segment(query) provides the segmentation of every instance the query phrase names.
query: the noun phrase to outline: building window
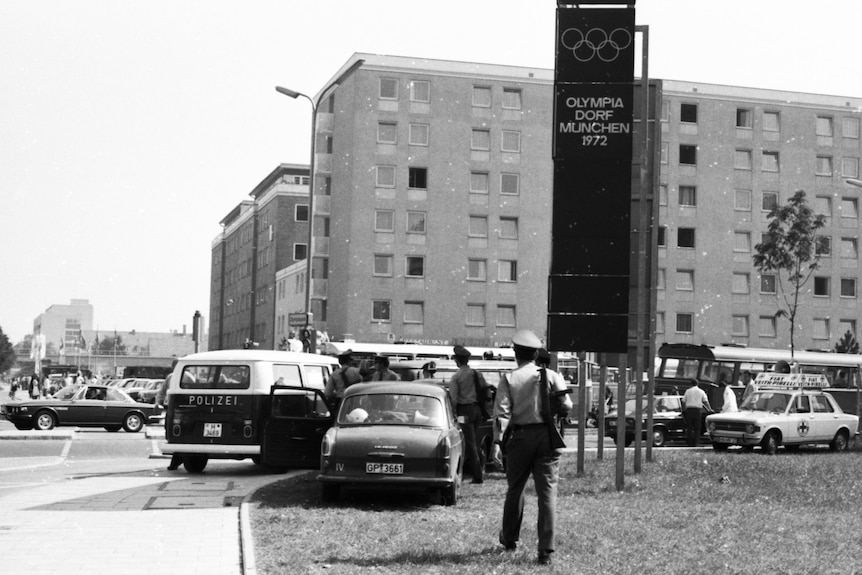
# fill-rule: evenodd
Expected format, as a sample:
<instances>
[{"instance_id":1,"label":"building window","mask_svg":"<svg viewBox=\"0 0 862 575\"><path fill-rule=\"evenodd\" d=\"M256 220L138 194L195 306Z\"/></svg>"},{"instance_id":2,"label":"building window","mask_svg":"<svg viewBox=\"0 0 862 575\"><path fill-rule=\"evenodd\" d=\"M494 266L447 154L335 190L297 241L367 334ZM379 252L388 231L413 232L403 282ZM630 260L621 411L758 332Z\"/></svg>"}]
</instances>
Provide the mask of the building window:
<instances>
[{"instance_id":1,"label":"building window","mask_svg":"<svg viewBox=\"0 0 862 575\"><path fill-rule=\"evenodd\" d=\"M765 294L776 294L776 276L773 274L762 274L760 278L760 293Z\"/></svg>"},{"instance_id":2,"label":"building window","mask_svg":"<svg viewBox=\"0 0 862 575\"><path fill-rule=\"evenodd\" d=\"M860 123L859 118L855 117L845 117L843 120L843 128L842 133L845 138L858 139L860 136Z\"/></svg>"},{"instance_id":3,"label":"building window","mask_svg":"<svg viewBox=\"0 0 862 575\"><path fill-rule=\"evenodd\" d=\"M497 320L496 325L499 327L516 327L516 307L512 305L497 305Z\"/></svg>"},{"instance_id":4,"label":"building window","mask_svg":"<svg viewBox=\"0 0 862 575\"><path fill-rule=\"evenodd\" d=\"M763 131L769 131L776 132L780 131L780 117L778 112L768 111L763 112Z\"/></svg>"},{"instance_id":5,"label":"building window","mask_svg":"<svg viewBox=\"0 0 862 575\"><path fill-rule=\"evenodd\" d=\"M498 281L503 282L517 282L517 262L512 260L500 260L498 263Z\"/></svg>"},{"instance_id":6,"label":"building window","mask_svg":"<svg viewBox=\"0 0 862 575\"><path fill-rule=\"evenodd\" d=\"M816 120L816 135L829 137L833 136L833 121L832 117L822 116L818 116Z\"/></svg>"},{"instance_id":7,"label":"building window","mask_svg":"<svg viewBox=\"0 0 862 575\"><path fill-rule=\"evenodd\" d=\"M407 256L406 259L405 275L408 277L424 277L424 256Z\"/></svg>"},{"instance_id":8,"label":"building window","mask_svg":"<svg viewBox=\"0 0 862 575\"><path fill-rule=\"evenodd\" d=\"M831 257L831 237L827 236L818 235L815 239L815 251L816 255L824 257Z\"/></svg>"},{"instance_id":9,"label":"building window","mask_svg":"<svg viewBox=\"0 0 862 575\"><path fill-rule=\"evenodd\" d=\"M396 79L388 78L380 78L379 87L379 99L386 99L393 100L398 98L398 84Z\"/></svg>"},{"instance_id":10,"label":"building window","mask_svg":"<svg viewBox=\"0 0 862 575\"><path fill-rule=\"evenodd\" d=\"M779 152L762 152L762 171L769 172L779 172Z\"/></svg>"},{"instance_id":11,"label":"building window","mask_svg":"<svg viewBox=\"0 0 862 575\"><path fill-rule=\"evenodd\" d=\"M817 156L816 159L815 170L815 174L819 176L833 176L833 166L832 157L826 156Z\"/></svg>"},{"instance_id":12,"label":"building window","mask_svg":"<svg viewBox=\"0 0 862 575\"><path fill-rule=\"evenodd\" d=\"M693 283L694 281L694 270L676 270L676 290L683 291L693 291L694 287Z\"/></svg>"},{"instance_id":13,"label":"building window","mask_svg":"<svg viewBox=\"0 0 862 575\"><path fill-rule=\"evenodd\" d=\"M657 243L658 247L666 247L666 235L667 226L659 226L657 232Z\"/></svg>"},{"instance_id":14,"label":"building window","mask_svg":"<svg viewBox=\"0 0 862 575\"><path fill-rule=\"evenodd\" d=\"M518 218L502 217L500 219L500 237L506 239L518 239Z\"/></svg>"},{"instance_id":15,"label":"building window","mask_svg":"<svg viewBox=\"0 0 862 575\"><path fill-rule=\"evenodd\" d=\"M677 235L677 241L678 239L677 248L695 248L695 228L678 228Z\"/></svg>"},{"instance_id":16,"label":"building window","mask_svg":"<svg viewBox=\"0 0 862 575\"><path fill-rule=\"evenodd\" d=\"M830 294L829 277L823 276L814 276L814 296L824 296L828 297Z\"/></svg>"},{"instance_id":17,"label":"building window","mask_svg":"<svg viewBox=\"0 0 862 575\"><path fill-rule=\"evenodd\" d=\"M404 323L416 324L420 324L424 323L424 306L423 302L405 301L404 314Z\"/></svg>"},{"instance_id":18,"label":"building window","mask_svg":"<svg viewBox=\"0 0 862 575\"><path fill-rule=\"evenodd\" d=\"M505 109L513 109L520 110L522 106L521 90L512 88L503 88L503 98L502 107Z\"/></svg>"},{"instance_id":19,"label":"building window","mask_svg":"<svg viewBox=\"0 0 862 575\"><path fill-rule=\"evenodd\" d=\"M409 126L409 144L419 146L429 146L429 124L411 124Z\"/></svg>"},{"instance_id":20,"label":"building window","mask_svg":"<svg viewBox=\"0 0 862 575\"><path fill-rule=\"evenodd\" d=\"M761 210L764 212L770 212L778 207L778 192L763 192L762 197L762 203Z\"/></svg>"},{"instance_id":21,"label":"building window","mask_svg":"<svg viewBox=\"0 0 862 575\"><path fill-rule=\"evenodd\" d=\"M842 176L850 178L859 178L859 158L846 157L842 159Z\"/></svg>"},{"instance_id":22,"label":"building window","mask_svg":"<svg viewBox=\"0 0 862 575\"><path fill-rule=\"evenodd\" d=\"M476 281L486 281L487 277L486 268L487 267L486 260L482 259L468 259L468 275L466 279Z\"/></svg>"},{"instance_id":23,"label":"building window","mask_svg":"<svg viewBox=\"0 0 862 575\"><path fill-rule=\"evenodd\" d=\"M696 186L680 186L678 195L679 199L679 205L684 206L696 206Z\"/></svg>"},{"instance_id":24,"label":"building window","mask_svg":"<svg viewBox=\"0 0 862 575\"><path fill-rule=\"evenodd\" d=\"M732 315L732 335L740 337L749 337L749 317L746 315Z\"/></svg>"},{"instance_id":25,"label":"building window","mask_svg":"<svg viewBox=\"0 0 862 575\"><path fill-rule=\"evenodd\" d=\"M658 268L657 273L656 288L663 291L666 287L666 270L663 268Z\"/></svg>"},{"instance_id":26,"label":"building window","mask_svg":"<svg viewBox=\"0 0 862 575\"><path fill-rule=\"evenodd\" d=\"M293 259L296 261L301 261L306 259L307 255L307 244L303 243L294 244L293 255Z\"/></svg>"},{"instance_id":27,"label":"building window","mask_svg":"<svg viewBox=\"0 0 862 575\"><path fill-rule=\"evenodd\" d=\"M426 234L426 212L418 211L407 211L407 234Z\"/></svg>"},{"instance_id":28,"label":"building window","mask_svg":"<svg viewBox=\"0 0 862 575\"><path fill-rule=\"evenodd\" d=\"M680 108L680 121L684 123L697 123L697 113L698 111L697 104L687 103L681 103Z\"/></svg>"},{"instance_id":29,"label":"building window","mask_svg":"<svg viewBox=\"0 0 862 575\"><path fill-rule=\"evenodd\" d=\"M387 300L372 300L372 320L379 322L391 322L391 301Z\"/></svg>"},{"instance_id":30,"label":"building window","mask_svg":"<svg viewBox=\"0 0 862 575\"><path fill-rule=\"evenodd\" d=\"M491 107L491 88L486 86L474 86L472 96L472 105L475 107Z\"/></svg>"},{"instance_id":31,"label":"building window","mask_svg":"<svg viewBox=\"0 0 862 575\"><path fill-rule=\"evenodd\" d=\"M521 137L520 131L502 130L501 151L513 153L520 153L521 149L521 144L520 135Z\"/></svg>"},{"instance_id":32,"label":"building window","mask_svg":"<svg viewBox=\"0 0 862 575\"><path fill-rule=\"evenodd\" d=\"M842 218L858 218L858 203L857 198L848 198L846 197L841 199L841 204L840 209Z\"/></svg>"},{"instance_id":33,"label":"building window","mask_svg":"<svg viewBox=\"0 0 862 575\"><path fill-rule=\"evenodd\" d=\"M385 254L374 254L374 265L373 276L392 277L393 275L393 256Z\"/></svg>"},{"instance_id":34,"label":"building window","mask_svg":"<svg viewBox=\"0 0 862 575\"><path fill-rule=\"evenodd\" d=\"M687 145L681 144L679 147L679 163L682 165L696 165L697 147L693 145Z\"/></svg>"},{"instance_id":35,"label":"building window","mask_svg":"<svg viewBox=\"0 0 862 575\"><path fill-rule=\"evenodd\" d=\"M466 313L466 325L471 326L485 326L485 304L467 304Z\"/></svg>"},{"instance_id":36,"label":"building window","mask_svg":"<svg viewBox=\"0 0 862 575\"><path fill-rule=\"evenodd\" d=\"M427 168L411 167L408 170L408 187L411 189L427 189Z\"/></svg>"},{"instance_id":37,"label":"building window","mask_svg":"<svg viewBox=\"0 0 862 575\"><path fill-rule=\"evenodd\" d=\"M483 237L487 238L488 234L488 218L485 216L469 216L469 237Z\"/></svg>"},{"instance_id":38,"label":"building window","mask_svg":"<svg viewBox=\"0 0 862 575\"><path fill-rule=\"evenodd\" d=\"M416 102L430 102L430 82L414 80L410 85L411 90L410 93L410 100Z\"/></svg>"},{"instance_id":39,"label":"building window","mask_svg":"<svg viewBox=\"0 0 862 575\"><path fill-rule=\"evenodd\" d=\"M471 149L481 151L490 151L490 131L483 129L473 129L471 137Z\"/></svg>"},{"instance_id":40,"label":"building window","mask_svg":"<svg viewBox=\"0 0 862 575\"><path fill-rule=\"evenodd\" d=\"M813 327L813 333L812 335L813 339L821 339L828 340L830 331L829 328L829 318L814 318L812 323Z\"/></svg>"},{"instance_id":41,"label":"building window","mask_svg":"<svg viewBox=\"0 0 862 575\"><path fill-rule=\"evenodd\" d=\"M736 231L734 234L734 242L733 251L738 252L747 253L751 251L751 239L750 232L746 231Z\"/></svg>"},{"instance_id":42,"label":"building window","mask_svg":"<svg viewBox=\"0 0 862 575\"><path fill-rule=\"evenodd\" d=\"M735 200L734 209L738 211L742 211L751 212L751 190L737 189L735 192Z\"/></svg>"},{"instance_id":43,"label":"building window","mask_svg":"<svg viewBox=\"0 0 862 575\"><path fill-rule=\"evenodd\" d=\"M294 220L298 222L301 221L308 221L309 217L309 206L306 204L297 204L295 207L295 211Z\"/></svg>"},{"instance_id":44,"label":"building window","mask_svg":"<svg viewBox=\"0 0 862 575\"><path fill-rule=\"evenodd\" d=\"M487 194L489 191L489 174L486 172L471 172L470 187L470 193L480 193Z\"/></svg>"},{"instance_id":45,"label":"building window","mask_svg":"<svg viewBox=\"0 0 862 575\"><path fill-rule=\"evenodd\" d=\"M655 325L655 329L656 333L664 334L665 330L665 316L664 312L656 312L655 317L656 324Z\"/></svg>"},{"instance_id":46,"label":"building window","mask_svg":"<svg viewBox=\"0 0 862 575\"><path fill-rule=\"evenodd\" d=\"M693 314L689 313L676 313L676 333L693 333Z\"/></svg>"},{"instance_id":47,"label":"building window","mask_svg":"<svg viewBox=\"0 0 862 575\"><path fill-rule=\"evenodd\" d=\"M501 176L501 194L512 195L518 195L520 190L520 175L512 173L503 173Z\"/></svg>"},{"instance_id":48,"label":"building window","mask_svg":"<svg viewBox=\"0 0 862 575\"><path fill-rule=\"evenodd\" d=\"M379 232L394 232L394 210L375 210L375 218L374 231Z\"/></svg>"},{"instance_id":49,"label":"building window","mask_svg":"<svg viewBox=\"0 0 862 575\"><path fill-rule=\"evenodd\" d=\"M741 294L750 294L750 275L747 273L733 273L732 278L732 293Z\"/></svg>"},{"instance_id":50,"label":"building window","mask_svg":"<svg viewBox=\"0 0 862 575\"><path fill-rule=\"evenodd\" d=\"M858 255L857 242L856 238L841 238L841 258L847 259L858 260Z\"/></svg>"},{"instance_id":51,"label":"building window","mask_svg":"<svg viewBox=\"0 0 862 575\"><path fill-rule=\"evenodd\" d=\"M840 283L840 293L841 297L856 298L856 278L841 278Z\"/></svg>"},{"instance_id":52,"label":"building window","mask_svg":"<svg viewBox=\"0 0 862 575\"><path fill-rule=\"evenodd\" d=\"M736 149L734 157L734 168L740 170L752 170L752 154L751 150L744 150Z\"/></svg>"},{"instance_id":53,"label":"building window","mask_svg":"<svg viewBox=\"0 0 862 575\"><path fill-rule=\"evenodd\" d=\"M831 208L832 202L831 198L827 196L815 196L815 209L816 213L824 216L828 222L832 216L832 212Z\"/></svg>"},{"instance_id":54,"label":"building window","mask_svg":"<svg viewBox=\"0 0 862 575\"><path fill-rule=\"evenodd\" d=\"M376 166L376 187L385 187L390 188L395 187L395 166Z\"/></svg>"},{"instance_id":55,"label":"building window","mask_svg":"<svg viewBox=\"0 0 862 575\"><path fill-rule=\"evenodd\" d=\"M660 163L665 165L669 163L669 143L662 141L660 149Z\"/></svg>"},{"instance_id":56,"label":"building window","mask_svg":"<svg viewBox=\"0 0 862 575\"><path fill-rule=\"evenodd\" d=\"M736 127L741 128L746 128L751 129L753 126L753 114L751 109L738 108L736 111Z\"/></svg>"},{"instance_id":57,"label":"building window","mask_svg":"<svg viewBox=\"0 0 862 575\"><path fill-rule=\"evenodd\" d=\"M773 338L776 337L776 320L774 316L759 316L759 337L769 337Z\"/></svg>"},{"instance_id":58,"label":"building window","mask_svg":"<svg viewBox=\"0 0 862 575\"><path fill-rule=\"evenodd\" d=\"M856 320L850 319L840 319L839 322L839 333L843 338L843 335L849 332L855 336L856 334Z\"/></svg>"},{"instance_id":59,"label":"building window","mask_svg":"<svg viewBox=\"0 0 862 575\"><path fill-rule=\"evenodd\" d=\"M397 123L391 122L379 122L378 124L377 139L378 143L382 143L395 144L397 141Z\"/></svg>"},{"instance_id":60,"label":"building window","mask_svg":"<svg viewBox=\"0 0 862 575\"><path fill-rule=\"evenodd\" d=\"M667 184L660 184L659 191L659 204L663 206L668 206L668 188Z\"/></svg>"}]
</instances>

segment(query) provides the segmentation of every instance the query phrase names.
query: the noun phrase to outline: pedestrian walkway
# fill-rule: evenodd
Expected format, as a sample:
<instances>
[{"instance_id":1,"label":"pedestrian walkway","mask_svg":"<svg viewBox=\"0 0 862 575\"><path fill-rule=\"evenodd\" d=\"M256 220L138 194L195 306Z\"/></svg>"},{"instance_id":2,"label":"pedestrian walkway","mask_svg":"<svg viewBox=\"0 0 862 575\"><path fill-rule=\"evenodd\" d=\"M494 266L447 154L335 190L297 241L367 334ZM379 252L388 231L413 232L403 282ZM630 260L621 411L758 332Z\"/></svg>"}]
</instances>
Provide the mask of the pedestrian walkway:
<instances>
[{"instance_id":1,"label":"pedestrian walkway","mask_svg":"<svg viewBox=\"0 0 862 575\"><path fill-rule=\"evenodd\" d=\"M176 572L185 575L253 575L255 571L251 532L244 500L263 485L283 479L288 476L267 473L246 462L211 462L213 472L191 475L182 470L166 472L167 459L158 458L151 469L132 471L116 471L84 476L69 475L66 481L56 482L0 483L0 574L56 575L73 573L77 575L168 575ZM62 457L15 458L17 467L0 465L0 471L17 471L4 477L21 477L21 469L32 469L36 479L46 466L63 465Z\"/></svg>"}]
</instances>

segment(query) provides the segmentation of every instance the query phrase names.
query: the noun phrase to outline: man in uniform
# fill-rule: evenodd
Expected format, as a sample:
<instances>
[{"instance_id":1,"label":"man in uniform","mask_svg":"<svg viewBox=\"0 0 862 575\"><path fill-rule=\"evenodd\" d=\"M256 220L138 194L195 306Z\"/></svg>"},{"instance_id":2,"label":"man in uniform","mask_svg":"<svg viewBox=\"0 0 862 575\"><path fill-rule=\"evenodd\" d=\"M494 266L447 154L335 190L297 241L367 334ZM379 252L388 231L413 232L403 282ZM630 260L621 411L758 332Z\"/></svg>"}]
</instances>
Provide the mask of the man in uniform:
<instances>
[{"instance_id":1,"label":"man in uniform","mask_svg":"<svg viewBox=\"0 0 862 575\"><path fill-rule=\"evenodd\" d=\"M399 377L396 373L389 369L389 357L382 355L377 355L374 360L375 371L370 381L398 381Z\"/></svg>"},{"instance_id":2,"label":"man in uniform","mask_svg":"<svg viewBox=\"0 0 862 575\"><path fill-rule=\"evenodd\" d=\"M466 452L466 463L472 474L472 483L484 483L484 463L481 459L478 441L478 428L484 420L479 402L484 401L484 391L487 385L482 375L468 366L470 352L462 346L455 345L453 352L458 369L450 380L448 391L452 406L459 417L463 417L461 428L463 432Z\"/></svg>"},{"instance_id":3,"label":"man in uniform","mask_svg":"<svg viewBox=\"0 0 862 575\"><path fill-rule=\"evenodd\" d=\"M351 366L352 356L352 350L348 349L338 355L338 359L340 367L333 372L330 376L325 387L324 393L327 399L340 403L345 391L349 386L362 381L362 378L358 369Z\"/></svg>"},{"instance_id":4,"label":"man in uniform","mask_svg":"<svg viewBox=\"0 0 862 575\"><path fill-rule=\"evenodd\" d=\"M555 545L555 514L561 450L551 447L551 432L553 424L551 419L549 389L542 389L542 375L534 362L542 343L532 331L518 330L512 339L517 367L508 378L503 378L499 384L495 402L495 440L501 441L505 434L506 473L508 488L504 505L502 527L498 538L507 551L516 549L523 517L524 491L527 481L532 473L538 498L537 532L538 536L538 563L550 564ZM559 385L557 377L551 377L549 372L547 382L553 384L553 392L564 392L566 388ZM564 408L571 409L571 399L563 393L561 401Z\"/></svg>"}]
</instances>

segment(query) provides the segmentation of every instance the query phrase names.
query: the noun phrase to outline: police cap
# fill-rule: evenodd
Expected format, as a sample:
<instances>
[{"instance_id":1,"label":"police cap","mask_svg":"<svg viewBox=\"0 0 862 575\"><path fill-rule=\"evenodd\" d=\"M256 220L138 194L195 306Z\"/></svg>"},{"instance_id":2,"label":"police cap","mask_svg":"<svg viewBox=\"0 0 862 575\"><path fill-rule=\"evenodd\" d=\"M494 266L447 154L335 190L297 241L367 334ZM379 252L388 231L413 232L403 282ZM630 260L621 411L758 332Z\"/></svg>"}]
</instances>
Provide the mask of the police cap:
<instances>
[{"instance_id":1,"label":"police cap","mask_svg":"<svg viewBox=\"0 0 862 575\"><path fill-rule=\"evenodd\" d=\"M352 349L348 349L338 353L337 357L340 358L347 357L351 357L353 353Z\"/></svg>"},{"instance_id":2,"label":"police cap","mask_svg":"<svg viewBox=\"0 0 862 575\"><path fill-rule=\"evenodd\" d=\"M456 345L453 349L453 354L457 357L462 357L469 358L471 354L467 349L460 345Z\"/></svg>"},{"instance_id":3,"label":"police cap","mask_svg":"<svg viewBox=\"0 0 862 575\"><path fill-rule=\"evenodd\" d=\"M512 346L536 350L542 348L542 342L531 330L519 330L512 336Z\"/></svg>"}]
</instances>

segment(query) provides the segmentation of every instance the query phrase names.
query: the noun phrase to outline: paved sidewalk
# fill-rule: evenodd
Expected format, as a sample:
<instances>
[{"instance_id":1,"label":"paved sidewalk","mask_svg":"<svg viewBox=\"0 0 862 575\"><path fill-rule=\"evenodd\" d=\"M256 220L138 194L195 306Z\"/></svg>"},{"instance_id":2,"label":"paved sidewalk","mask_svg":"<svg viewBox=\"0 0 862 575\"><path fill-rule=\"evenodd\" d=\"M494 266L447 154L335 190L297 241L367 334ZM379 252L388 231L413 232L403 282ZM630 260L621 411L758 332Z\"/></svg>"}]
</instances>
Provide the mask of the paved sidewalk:
<instances>
[{"instance_id":1,"label":"paved sidewalk","mask_svg":"<svg viewBox=\"0 0 862 575\"><path fill-rule=\"evenodd\" d=\"M203 474L188 474L182 469L171 472L164 469L169 461L156 454L152 469L127 472L115 470L90 476L71 476L64 482L40 483L32 488L20 484L0 483L0 574L57 575L130 575L255 575L252 540L245 499L260 487L288 476L263 472L247 462L213 462ZM62 457L16 458L18 468L1 458L0 471L43 468L65 464Z\"/></svg>"}]
</instances>

